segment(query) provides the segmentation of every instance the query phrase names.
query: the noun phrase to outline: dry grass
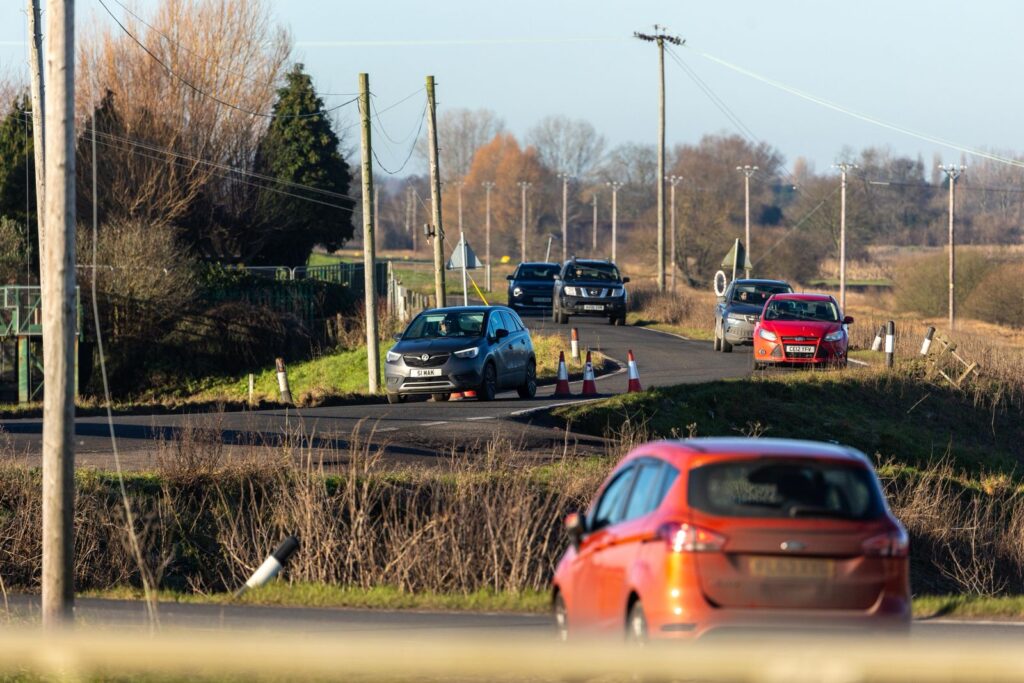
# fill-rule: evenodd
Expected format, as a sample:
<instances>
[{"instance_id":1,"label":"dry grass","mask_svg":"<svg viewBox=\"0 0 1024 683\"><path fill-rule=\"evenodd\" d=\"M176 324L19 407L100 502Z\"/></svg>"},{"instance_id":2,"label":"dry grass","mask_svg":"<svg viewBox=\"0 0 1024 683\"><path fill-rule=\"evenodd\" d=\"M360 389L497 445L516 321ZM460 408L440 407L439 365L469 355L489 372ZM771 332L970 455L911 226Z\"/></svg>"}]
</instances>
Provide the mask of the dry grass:
<instances>
[{"instance_id":1,"label":"dry grass","mask_svg":"<svg viewBox=\"0 0 1024 683\"><path fill-rule=\"evenodd\" d=\"M716 300L713 292L680 287L677 292L658 292L654 283L636 284L629 292L630 299L628 320L631 324L656 327L680 333L689 337L710 339L714 329L714 311Z\"/></svg>"}]
</instances>

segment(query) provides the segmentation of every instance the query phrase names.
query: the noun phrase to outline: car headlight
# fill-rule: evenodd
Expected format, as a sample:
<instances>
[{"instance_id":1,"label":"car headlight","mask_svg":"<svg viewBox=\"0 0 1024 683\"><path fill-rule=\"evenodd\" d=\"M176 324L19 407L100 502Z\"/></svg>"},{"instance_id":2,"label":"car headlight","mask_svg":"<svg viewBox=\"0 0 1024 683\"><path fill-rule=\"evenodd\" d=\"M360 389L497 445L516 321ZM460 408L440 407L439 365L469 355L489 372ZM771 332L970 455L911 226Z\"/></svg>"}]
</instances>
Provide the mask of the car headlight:
<instances>
[{"instance_id":1,"label":"car headlight","mask_svg":"<svg viewBox=\"0 0 1024 683\"><path fill-rule=\"evenodd\" d=\"M476 358L480 352L478 346L469 348L454 352L454 356L461 359L467 359Z\"/></svg>"},{"instance_id":2,"label":"car headlight","mask_svg":"<svg viewBox=\"0 0 1024 683\"><path fill-rule=\"evenodd\" d=\"M738 315L730 314L726 316L730 322L739 323L745 323L746 321L745 317Z\"/></svg>"},{"instance_id":3,"label":"car headlight","mask_svg":"<svg viewBox=\"0 0 1024 683\"><path fill-rule=\"evenodd\" d=\"M828 342L835 342L840 341L844 338L845 334L844 330L840 329L836 331L825 336L824 340Z\"/></svg>"},{"instance_id":4,"label":"car headlight","mask_svg":"<svg viewBox=\"0 0 1024 683\"><path fill-rule=\"evenodd\" d=\"M401 359L401 354L397 353L393 351L388 351L386 354L386 363L396 363Z\"/></svg>"},{"instance_id":5,"label":"car headlight","mask_svg":"<svg viewBox=\"0 0 1024 683\"><path fill-rule=\"evenodd\" d=\"M761 328L759 331L759 336L763 339L770 341L777 341L777 335L771 331Z\"/></svg>"},{"instance_id":6,"label":"car headlight","mask_svg":"<svg viewBox=\"0 0 1024 683\"><path fill-rule=\"evenodd\" d=\"M624 288L619 287L613 288L609 290L609 296L614 298L623 297L625 293Z\"/></svg>"},{"instance_id":7,"label":"car headlight","mask_svg":"<svg viewBox=\"0 0 1024 683\"><path fill-rule=\"evenodd\" d=\"M520 287L516 286L517 287L514 287L512 292L514 297L518 297L522 295L523 291Z\"/></svg>"},{"instance_id":8,"label":"car headlight","mask_svg":"<svg viewBox=\"0 0 1024 683\"><path fill-rule=\"evenodd\" d=\"M565 286L563 289L563 293L570 296L577 296L578 294L577 288L573 286Z\"/></svg>"}]
</instances>

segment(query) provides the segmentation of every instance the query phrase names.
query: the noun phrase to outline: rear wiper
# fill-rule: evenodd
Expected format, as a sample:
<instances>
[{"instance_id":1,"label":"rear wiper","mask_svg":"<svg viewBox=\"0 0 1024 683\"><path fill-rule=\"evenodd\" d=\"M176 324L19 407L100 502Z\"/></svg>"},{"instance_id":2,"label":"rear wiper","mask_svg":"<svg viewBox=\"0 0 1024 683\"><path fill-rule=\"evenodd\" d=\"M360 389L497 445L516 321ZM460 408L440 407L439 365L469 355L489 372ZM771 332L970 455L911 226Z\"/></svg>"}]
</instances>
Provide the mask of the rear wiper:
<instances>
[{"instance_id":1,"label":"rear wiper","mask_svg":"<svg viewBox=\"0 0 1024 683\"><path fill-rule=\"evenodd\" d=\"M831 517L843 519L855 519L855 517L847 512L823 507L807 505L794 505L787 508L789 517L811 516L826 517Z\"/></svg>"}]
</instances>

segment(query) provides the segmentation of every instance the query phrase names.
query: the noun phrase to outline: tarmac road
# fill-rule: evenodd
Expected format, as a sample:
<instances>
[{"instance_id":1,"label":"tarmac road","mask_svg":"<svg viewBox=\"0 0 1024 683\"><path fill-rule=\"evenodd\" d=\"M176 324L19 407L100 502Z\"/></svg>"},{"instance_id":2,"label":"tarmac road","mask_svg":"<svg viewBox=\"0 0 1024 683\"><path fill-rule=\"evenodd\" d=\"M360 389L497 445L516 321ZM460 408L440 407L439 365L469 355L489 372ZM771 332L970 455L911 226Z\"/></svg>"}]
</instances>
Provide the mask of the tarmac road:
<instances>
[{"instance_id":1,"label":"tarmac road","mask_svg":"<svg viewBox=\"0 0 1024 683\"><path fill-rule=\"evenodd\" d=\"M432 461L440 455L482 444L498 436L528 450L549 452L552 447L603 450L603 440L567 434L544 419L545 409L567 402L552 397L554 386L542 386L536 398L527 402L506 391L491 403L472 401L438 403L419 400L397 405L379 403L300 409L218 413L115 416L115 431L125 467L139 469L152 467L159 454L161 440L171 441L185 429L211 430L227 445L273 445L289 440L311 445L326 464L344 461L354 434L359 433L387 451L388 456L407 461ZM598 387L603 396L626 392L625 360L629 349L635 353L643 387L698 382L748 375L750 357L741 351L725 355L713 351L709 342L694 341L644 328L610 326L605 319L576 318L566 326L553 324L548 317L524 317L525 322L534 333L558 333L566 336L566 352L570 326L579 328L581 346L600 351L620 364L619 370L598 379ZM81 466L109 467L112 463L112 449L105 417L91 416L76 419L76 463ZM41 418L0 420L1 436L21 461L38 462L42 427ZM578 393L581 384L574 382L573 391Z\"/></svg>"}]
</instances>

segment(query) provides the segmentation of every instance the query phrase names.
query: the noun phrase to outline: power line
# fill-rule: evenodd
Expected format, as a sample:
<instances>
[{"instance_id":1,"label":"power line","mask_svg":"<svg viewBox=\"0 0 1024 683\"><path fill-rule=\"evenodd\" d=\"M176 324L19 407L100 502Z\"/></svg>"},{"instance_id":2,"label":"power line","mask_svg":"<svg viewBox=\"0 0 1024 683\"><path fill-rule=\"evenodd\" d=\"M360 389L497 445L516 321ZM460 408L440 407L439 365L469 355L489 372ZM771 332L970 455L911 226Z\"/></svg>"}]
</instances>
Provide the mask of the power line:
<instances>
[{"instance_id":1,"label":"power line","mask_svg":"<svg viewBox=\"0 0 1024 683\"><path fill-rule=\"evenodd\" d=\"M409 152L399 168L393 171L388 169L380 160L372 146L371 148L374 158L377 162L378 166L388 175L394 175L403 171L414 154L422 127L426 117L426 106L425 104L412 144L410 145ZM375 124L373 129L378 130L378 128Z\"/></svg>"},{"instance_id":2,"label":"power line","mask_svg":"<svg viewBox=\"0 0 1024 683\"><path fill-rule=\"evenodd\" d=\"M391 110L407 101L421 92L425 88L421 87L397 101L386 107L378 112L374 109L375 113L372 118L377 119L384 113ZM355 123L340 129L338 133L342 133L360 125L360 122Z\"/></svg>"},{"instance_id":3,"label":"power line","mask_svg":"<svg viewBox=\"0 0 1024 683\"><path fill-rule=\"evenodd\" d=\"M206 92L174 71L132 33L127 28L114 14L103 0L97 0L113 20L128 37L154 60L163 67L166 72L184 85L198 94L224 106L252 116L273 119L291 119L319 117L348 105L356 102L358 98L354 98L335 106L322 111L309 114L299 114L291 115L255 112L220 99Z\"/></svg>"},{"instance_id":4,"label":"power line","mask_svg":"<svg viewBox=\"0 0 1024 683\"><path fill-rule=\"evenodd\" d=\"M790 237L808 220L821 209L821 207L839 192L841 188L837 186L825 197L818 202L819 203L799 221L786 231L786 233L773 244L770 248L763 252L760 258L755 263L755 265L760 263L777 247L783 242Z\"/></svg>"}]
</instances>

